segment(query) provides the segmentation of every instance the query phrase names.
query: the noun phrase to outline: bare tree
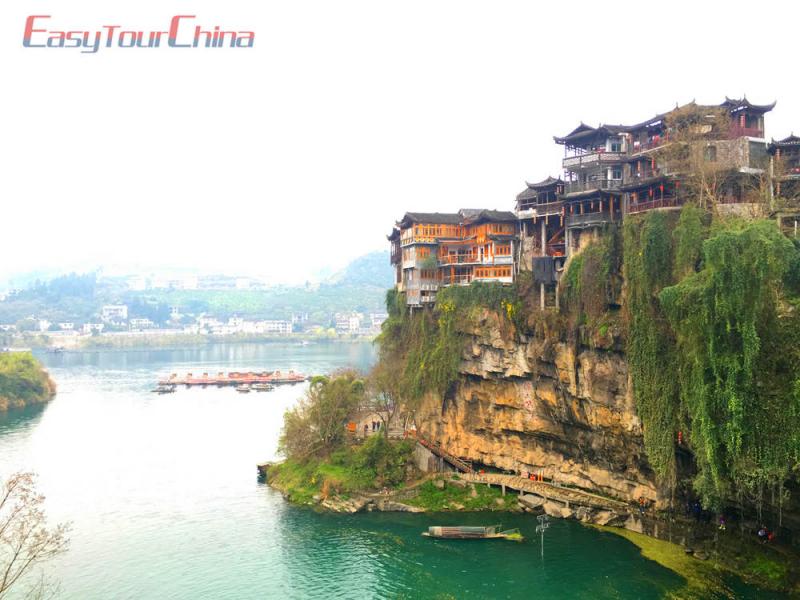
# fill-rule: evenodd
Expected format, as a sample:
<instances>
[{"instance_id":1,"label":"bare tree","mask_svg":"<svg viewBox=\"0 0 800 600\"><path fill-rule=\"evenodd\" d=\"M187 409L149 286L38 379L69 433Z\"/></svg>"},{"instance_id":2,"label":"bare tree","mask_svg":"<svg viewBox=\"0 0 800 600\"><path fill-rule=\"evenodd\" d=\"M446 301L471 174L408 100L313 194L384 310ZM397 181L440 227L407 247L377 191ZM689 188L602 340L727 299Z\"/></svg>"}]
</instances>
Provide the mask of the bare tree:
<instances>
[{"instance_id":1,"label":"bare tree","mask_svg":"<svg viewBox=\"0 0 800 600\"><path fill-rule=\"evenodd\" d=\"M724 201L724 197L733 181L734 164L730 156L732 143L729 139L731 120L728 110L718 107L705 107L690 103L667 114L664 121L668 131L669 142L659 154L660 161L664 163L670 173L678 177L684 192L702 207L713 210Z\"/></svg>"},{"instance_id":2,"label":"bare tree","mask_svg":"<svg viewBox=\"0 0 800 600\"><path fill-rule=\"evenodd\" d=\"M5 481L0 489L0 599L6 598L11 589L21 581L26 581L32 577L37 576L26 597L44 597L51 586L42 573L34 573L43 563L64 552L67 548L69 524L59 524L49 529L43 506L45 498L36 489L34 474L22 472L13 474Z\"/></svg>"},{"instance_id":3,"label":"bare tree","mask_svg":"<svg viewBox=\"0 0 800 600\"><path fill-rule=\"evenodd\" d=\"M379 361L369 374L367 402L369 409L378 414L382 422L384 435L388 439L390 427L394 422L403 405L401 392L402 386L401 373L398 369L398 364L385 361Z\"/></svg>"}]
</instances>

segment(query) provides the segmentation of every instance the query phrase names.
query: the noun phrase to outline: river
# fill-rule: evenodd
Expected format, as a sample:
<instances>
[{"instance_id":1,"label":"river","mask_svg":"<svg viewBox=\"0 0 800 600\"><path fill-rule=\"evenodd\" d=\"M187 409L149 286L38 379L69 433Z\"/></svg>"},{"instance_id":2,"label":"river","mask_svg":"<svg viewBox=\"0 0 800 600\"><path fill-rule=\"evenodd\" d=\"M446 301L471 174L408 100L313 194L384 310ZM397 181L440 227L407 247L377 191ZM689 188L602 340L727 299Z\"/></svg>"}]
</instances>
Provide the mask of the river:
<instances>
[{"instance_id":1,"label":"river","mask_svg":"<svg viewBox=\"0 0 800 600\"><path fill-rule=\"evenodd\" d=\"M275 458L283 413L302 394L304 386L282 387L267 393L240 394L231 389L182 389L165 396L149 393L158 377L172 372L278 368L316 374L351 365L365 370L375 358L370 344L328 344L306 345L253 344L219 345L196 349L86 352L41 356L58 385L58 396L47 406L0 415L0 476L22 468L37 472L51 520L72 522L70 551L48 565L48 573L60 582L59 600L161 599L352 598L659 598L683 585L678 575L642 557L636 547L621 538L567 521L553 521L546 533L543 559L535 519L529 515L455 514L434 516L398 514L327 515L287 505L280 494L257 481L255 463ZM430 524L495 524L520 528L527 539L524 543L433 541L419 535ZM736 597L760 597L757 591L737 584Z\"/></svg>"}]
</instances>

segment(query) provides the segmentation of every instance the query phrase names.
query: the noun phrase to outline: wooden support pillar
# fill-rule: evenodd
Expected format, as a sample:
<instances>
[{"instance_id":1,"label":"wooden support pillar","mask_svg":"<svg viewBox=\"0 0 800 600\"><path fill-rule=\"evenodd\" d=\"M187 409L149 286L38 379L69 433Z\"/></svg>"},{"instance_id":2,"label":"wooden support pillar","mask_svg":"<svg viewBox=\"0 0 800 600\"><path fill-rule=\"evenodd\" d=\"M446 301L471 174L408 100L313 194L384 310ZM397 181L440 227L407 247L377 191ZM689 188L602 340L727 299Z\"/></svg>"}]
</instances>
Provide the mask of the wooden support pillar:
<instances>
[{"instance_id":1,"label":"wooden support pillar","mask_svg":"<svg viewBox=\"0 0 800 600\"><path fill-rule=\"evenodd\" d=\"M504 496L506 495L506 488L505 484L501 484L501 495Z\"/></svg>"},{"instance_id":2,"label":"wooden support pillar","mask_svg":"<svg viewBox=\"0 0 800 600\"><path fill-rule=\"evenodd\" d=\"M542 221L541 226L541 256L546 256L546 245L547 241L546 236L546 228L545 223L546 222Z\"/></svg>"},{"instance_id":3,"label":"wooden support pillar","mask_svg":"<svg viewBox=\"0 0 800 600\"><path fill-rule=\"evenodd\" d=\"M544 283L540 283L540 309L543 310L545 309L545 285Z\"/></svg>"}]
</instances>

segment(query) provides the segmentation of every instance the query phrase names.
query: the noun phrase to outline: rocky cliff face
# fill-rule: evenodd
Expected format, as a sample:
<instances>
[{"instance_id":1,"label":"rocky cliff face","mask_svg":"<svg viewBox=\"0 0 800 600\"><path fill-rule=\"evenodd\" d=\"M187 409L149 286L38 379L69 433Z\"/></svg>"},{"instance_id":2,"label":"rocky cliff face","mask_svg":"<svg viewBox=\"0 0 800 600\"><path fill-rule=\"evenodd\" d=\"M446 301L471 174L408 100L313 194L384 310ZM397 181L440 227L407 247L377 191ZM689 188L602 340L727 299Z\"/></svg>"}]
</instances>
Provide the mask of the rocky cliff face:
<instances>
[{"instance_id":1,"label":"rocky cliff face","mask_svg":"<svg viewBox=\"0 0 800 600\"><path fill-rule=\"evenodd\" d=\"M488 466L515 471L544 472L544 477L627 501L635 501L642 496L661 504L654 478L645 458L641 423L636 414L627 364L618 340L585 346L544 335L518 338L508 323L493 312L485 311L471 327L462 357L459 381L444 401L432 395L424 401L419 420L422 433L454 454Z\"/></svg>"}]
</instances>

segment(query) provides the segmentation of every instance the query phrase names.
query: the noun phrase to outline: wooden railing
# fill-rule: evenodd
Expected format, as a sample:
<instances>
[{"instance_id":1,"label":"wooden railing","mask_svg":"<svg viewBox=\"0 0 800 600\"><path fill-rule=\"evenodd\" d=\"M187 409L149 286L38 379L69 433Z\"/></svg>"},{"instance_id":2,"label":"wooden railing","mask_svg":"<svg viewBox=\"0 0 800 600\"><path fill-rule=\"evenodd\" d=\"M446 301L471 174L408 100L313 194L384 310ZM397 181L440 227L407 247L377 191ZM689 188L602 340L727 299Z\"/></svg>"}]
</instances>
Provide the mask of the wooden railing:
<instances>
[{"instance_id":1,"label":"wooden railing","mask_svg":"<svg viewBox=\"0 0 800 600\"><path fill-rule=\"evenodd\" d=\"M757 127L743 127L737 124L733 124L730 129L730 134L731 138L745 137L749 137L764 138L764 131Z\"/></svg>"},{"instance_id":2,"label":"wooden railing","mask_svg":"<svg viewBox=\"0 0 800 600\"><path fill-rule=\"evenodd\" d=\"M642 212L658 208L668 208L681 206L678 198L670 197L651 201L632 203L628 206L627 213L632 214Z\"/></svg>"},{"instance_id":3,"label":"wooden railing","mask_svg":"<svg viewBox=\"0 0 800 600\"><path fill-rule=\"evenodd\" d=\"M622 183L622 179L597 179L584 182L573 181L565 183L565 194L600 189L618 189Z\"/></svg>"},{"instance_id":4,"label":"wooden railing","mask_svg":"<svg viewBox=\"0 0 800 600\"><path fill-rule=\"evenodd\" d=\"M471 465L465 461L451 454L443 449L437 444L426 439L420 435L415 431L409 431L408 434L416 439L419 444L431 451L434 455L439 456L461 472L468 473L475 473Z\"/></svg>"}]
</instances>

